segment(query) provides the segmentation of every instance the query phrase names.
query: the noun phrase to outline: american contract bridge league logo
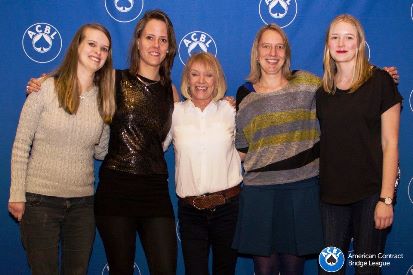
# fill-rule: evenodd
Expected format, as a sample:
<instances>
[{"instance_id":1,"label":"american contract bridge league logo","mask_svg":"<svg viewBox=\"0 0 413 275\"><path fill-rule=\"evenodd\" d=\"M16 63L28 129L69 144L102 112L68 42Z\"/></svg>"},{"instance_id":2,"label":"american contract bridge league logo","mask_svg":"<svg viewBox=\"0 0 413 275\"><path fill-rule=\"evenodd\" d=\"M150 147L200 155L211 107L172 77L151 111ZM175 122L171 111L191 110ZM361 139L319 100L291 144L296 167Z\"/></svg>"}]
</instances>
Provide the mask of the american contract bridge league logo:
<instances>
[{"instance_id":1,"label":"american contract bridge league logo","mask_svg":"<svg viewBox=\"0 0 413 275\"><path fill-rule=\"evenodd\" d=\"M345 260L343 252L338 248L334 247L327 247L323 249L319 255L319 264L321 268L327 272L335 272L339 270L343 267Z\"/></svg>"},{"instance_id":2,"label":"american contract bridge league logo","mask_svg":"<svg viewBox=\"0 0 413 275\"><path fill-rule=\"evenodd\" d=\"M131 22L132 21L139 17L143 9L144 1L142 0L105 0L105 7L107 12L110 16L112 18L116 21L123 23Z\"/></svg>"},{"instance_id":3,"label":"american contract bridge league logo","mask_svg":"<svg viewBox=\"0 0 413 275\"><path fill-rule=\"evenodd\" d=\"M40 63L47 63L52 61L59 55L62 48L62 38L58 30L52 25L48 23L36 23L27 28L23 35L22 42L22 46L25 53L28 58L35 62Z\"/></svg>"},{"instance_id":4,"label":"american contract bridge league logo","mask_svg":"<svg viewBox=\"0 0 413 275\"><path fill-rule=\"evenodd\" d=\"M276 23L278 25L282 28L286 27L292 23L295 19L297 14L297 0L259 0L259 14L262 21L266 24Z\"/></svg>"},{"instance_id":5,"label":"american contract bridge league logo","mask_svg":"<svg viewBox=\"0 0 413 275\"><path fill-rule=\"evenodd\" d=\"M181 40L179 44L179 57L183 65L185 65L188 59L194 54L201 52L206 52L210 53L215 56L217 56L217 48L216 44L214 40L208 33L201 31L192 31L184 36Z\"/></svg>"}]
</instances>

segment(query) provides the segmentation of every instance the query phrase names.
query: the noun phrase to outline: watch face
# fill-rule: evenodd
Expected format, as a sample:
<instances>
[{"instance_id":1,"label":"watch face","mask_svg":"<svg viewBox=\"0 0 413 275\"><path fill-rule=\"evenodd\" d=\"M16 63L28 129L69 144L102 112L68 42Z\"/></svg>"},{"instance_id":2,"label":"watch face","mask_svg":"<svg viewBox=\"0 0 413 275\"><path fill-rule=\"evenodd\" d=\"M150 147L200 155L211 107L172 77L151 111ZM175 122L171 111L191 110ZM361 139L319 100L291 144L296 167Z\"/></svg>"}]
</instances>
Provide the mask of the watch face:
<instances>
[{"instance_id":1,"label":"watch face","mask_svg":"<svg viewBox=\"0 0 413 275\"><path fill-rule=\"evenodd\" d=\"M388 205L392 204L392 199L390 197L386 197L384 202L386 202L384 203Z\"/></svg>"}]
</instances>

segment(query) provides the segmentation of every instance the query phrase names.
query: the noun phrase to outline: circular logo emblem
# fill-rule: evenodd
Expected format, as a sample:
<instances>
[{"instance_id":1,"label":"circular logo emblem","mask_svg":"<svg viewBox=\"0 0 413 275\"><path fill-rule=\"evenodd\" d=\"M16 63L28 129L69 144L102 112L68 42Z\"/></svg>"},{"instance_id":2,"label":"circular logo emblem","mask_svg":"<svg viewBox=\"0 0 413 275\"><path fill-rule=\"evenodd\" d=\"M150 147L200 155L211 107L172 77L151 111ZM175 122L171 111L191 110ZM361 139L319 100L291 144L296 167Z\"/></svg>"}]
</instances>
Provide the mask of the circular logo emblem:
<instances>
[{"instance_id":1,"label":"circular logo emblem","mask_svg":"<svg viewBox=\"0 0 413 275\"><path fill-rule=\"evenodd\" d=\"M109 275L109 271L110 269L108 264L106 263L101 273L103 275ZM134 265L134 270L133 275L141 275L141 272L137 264L135 262Z\"/></svg>"},{"instance_id":2,"label":"circular logo emblem","mask_svg":"<svg viewBox=\"0 0 413 275\"><path fill-rule=\"evenodd\" d=\"M143 9L144 0L105 0L105 7L108 14L116 21L124 23L132 21L139 17Z\"/></svg>"},{"instance_id":3,"label":"circular logo emblem","mask_svg":"<svg viewBox=\"0 0 413 275\"><path fill-rule=\"evenodd\" d=\"M413 274L413 265L411 266L410 266L406 273L406 275L410 275Z\"/></svg>"},{"instance_id":4,"label":"circular logo emblem","mask_svg":"<svg viewBox=\"0 0 413 275\"><path fill-rule=\"evenodd\" d=\"M365 43L366 47L366 51L368 59L369 61L370 59L370 54L371 52L369 44L368 45L367 40Z\"/></svg>"},{"instance_id":5,"label":"circular logo emblem","mask_svg":"<svg viewBox=\"0 0 413 275\"><path fill-rule=\"evenodd\" d=\"M282 28L289 26L295 19L297 14L297 0L260 0L259 5L259 14L262 21L266 24L275 23Z\"/></svg>"},{"instance_id":6,"label":"circular logo emblem","mask_svg":"<svg viewBox=\"0 0 413 275\"><path fill-rule=\"evenodd\" d=\"M413 95L413 90L412 90L409 97L409 105L412 112L413 110L413 97L412 99Z\"/></svg>"},{"instance_id":7,"label":"circular logo emblem","mask_svg":"<svg viewBox=\"0 0 413 275\"><path fill-rule=\"evenodd\" d=\"M411 17L413 21L413 5L412 3L411 10Z\"/></svg>"},{"instance_id":8,"label":"circular logo emblem","mask_svg":"<svg viewBox=\"0 0 413 275\"><path fill-rule=\"evenodd\" d=\"M62 48L62 38L59 32L55 27L50 24L46 23L36 23L27 28L23 35L22 42L22 46L25 53L28 58L35 62L40 63L47 63L53 61L59 54Z\"/></svg>"},{"instance_id":9,"label":"circular logo emblem","mask_svg":"<svg viewBox=\"0 0 413 275\"><path fill-rule=\"evenodd\" d=\"M327 247L323 249L319 255L319 264L321 268L327 272L335 272L339 270L343 267L345 260L344 255L340 249L335 247Z\"/></svg>"},{"instance_id":10,"label":"circular logo emblem","mask_svg":"<svg viewBox=\"0 0 413 275\"><path fill-rule=\"evenodd\" d=\"M216 56L217 54L217 47L215 42L213 38L207 33L200 31L192 31L184 36L181 40L179 44L179 57L182 63L185 65L187 61L190 57L193 54L201 52L208 52Z\"/></svg>"},{"instance_id":11,"label":"circular logo emblem","mask_svg":"<svg viewBox=\"0 0 413 275\"><path fill-rule=\"evenodd\" d=\"M408 195L409 199L411 202L412 204L413 202L413 183L412 185L413 181L413 178L412 178L409 183L408 186Z\"/></svg>"}]
</instances>

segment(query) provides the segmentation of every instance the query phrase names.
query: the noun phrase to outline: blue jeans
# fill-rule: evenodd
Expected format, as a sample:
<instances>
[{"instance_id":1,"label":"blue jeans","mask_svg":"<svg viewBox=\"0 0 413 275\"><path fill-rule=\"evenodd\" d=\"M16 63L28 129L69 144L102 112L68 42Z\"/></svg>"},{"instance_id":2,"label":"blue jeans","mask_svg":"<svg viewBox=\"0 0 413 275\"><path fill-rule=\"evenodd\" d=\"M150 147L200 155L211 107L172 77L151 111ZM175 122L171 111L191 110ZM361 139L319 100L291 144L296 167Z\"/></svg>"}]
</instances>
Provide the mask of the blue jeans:
<instances>
[{"instance_id":1,"label":"blue jeans","mask_svg":"<svg viewBox=\"0 0 413 275\"><path fill-rule=\"evenodd\" d=\"M95 227L93 205L93 196L74 198L64 198L48 196L38 194L26 193L26 198L25 211L20 225L22 242L26 251L32 274L37 275L51 275L58 274L66 275L70 274L77 275L87 274L88 264L93 244L95 233ZM59 242L61 250L61 260L59 261ZM59 274L59 262L61 263Z\"/></svg>"},{"instance_id":2,"label":"blue jeans","mask_svg":"<svg viewBox=\"0 0 413 275\"><path fill-rule=\"evenodd\" d=\"M213 210L199 210L190 205L186 205L179 199L178 206L179 224L186 275L209 275L208 268L209 250L212 248L213 261L212 266L212 274L229 275L235 274L235 270L237 257L237 251L231 248L236 226L239 204L239 195L225 204L217 207Z\"/></svg>"},{"instance_id":3,"label":"blue jeans","mask_svg":"<svg viewBox=\"0 0 413 275\"><path fill-rule=\"evenodd\" d=\"M388 231L388 229L381 230L375 229L374 214L375 208L379 198L379 194L376 194L354 203L345 205L336 205L321 202L321 211L324 235L324 247L333 246L339 248L345 254L347 259L350 241L353 237L353 242L354 254L362 255L363 253L376 255L384 252L385 243ZM356 267L356 274L380 274L380 268L377 266L366 266L362 268ZM345 274L346 263L342 269L333 274ZM330 274L321 270L320 271L321 274Z\"/></svg>"}]
</instances>

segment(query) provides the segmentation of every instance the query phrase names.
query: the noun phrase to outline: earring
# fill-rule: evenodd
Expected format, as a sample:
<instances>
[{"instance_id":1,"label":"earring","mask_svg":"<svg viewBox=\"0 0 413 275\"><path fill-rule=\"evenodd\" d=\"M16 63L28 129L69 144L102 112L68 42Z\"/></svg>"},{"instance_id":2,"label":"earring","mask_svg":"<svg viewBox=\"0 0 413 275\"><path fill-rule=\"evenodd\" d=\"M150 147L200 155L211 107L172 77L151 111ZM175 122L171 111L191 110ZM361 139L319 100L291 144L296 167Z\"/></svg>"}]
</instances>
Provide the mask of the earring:
<instances>
[{"instance_id":1,"label":"earring","mask_svg":"<svg viewBox=\"0 0 413 275\"><path fill-rule=\"evenodd\" d=\"M167 50L166 52L168 55L169 51L169 50Z\"/></svg>"}]
</instances>

